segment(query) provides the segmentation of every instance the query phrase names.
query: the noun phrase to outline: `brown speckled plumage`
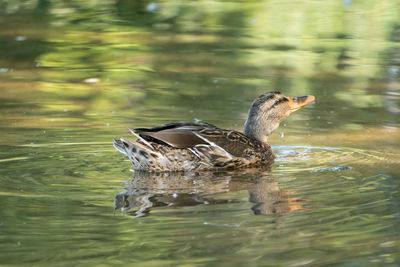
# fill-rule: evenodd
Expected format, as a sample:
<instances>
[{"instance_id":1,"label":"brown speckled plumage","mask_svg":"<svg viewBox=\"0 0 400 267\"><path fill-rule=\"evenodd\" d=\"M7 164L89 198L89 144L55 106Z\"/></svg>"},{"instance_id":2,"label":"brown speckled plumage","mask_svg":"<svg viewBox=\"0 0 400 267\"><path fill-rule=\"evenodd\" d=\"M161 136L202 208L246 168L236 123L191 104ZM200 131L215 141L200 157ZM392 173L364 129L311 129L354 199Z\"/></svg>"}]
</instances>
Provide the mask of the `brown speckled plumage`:
<instances>
[{"instance_id":1,"label":"brown speckled plumage","mask_svg":"<svg viewBox=\"0 0 400 267\"><path fill-rule=\"evenodd\" d=\"M271 148L266 141L269 134L278 127L280 122L296 110L314 100L314 96L309 96L297 98L288 98L278 92L271 92L260 96L253 103L246 121L244 133L222 129L210 124L199 124L187 122L171 123L152 128L139 128L132 131L138 138L135 142L125 139L115 139L114 144L115 148L128 156L133 165L135 170L156 171L180 171L231 169L272 164L274 156Z\"/></svg>"}]
</instances>

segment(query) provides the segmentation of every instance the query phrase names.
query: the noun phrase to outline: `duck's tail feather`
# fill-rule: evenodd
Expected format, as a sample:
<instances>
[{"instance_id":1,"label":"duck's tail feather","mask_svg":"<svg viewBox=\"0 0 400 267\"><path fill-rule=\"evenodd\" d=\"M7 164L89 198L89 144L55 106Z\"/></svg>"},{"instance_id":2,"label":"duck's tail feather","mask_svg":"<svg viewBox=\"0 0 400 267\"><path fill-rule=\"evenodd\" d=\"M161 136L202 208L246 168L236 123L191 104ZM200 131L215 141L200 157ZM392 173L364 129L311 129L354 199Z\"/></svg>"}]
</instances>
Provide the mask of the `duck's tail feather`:
<instances>
[{"instance_id":1,"label":"duck's tail feather","mask_svg":"<svg viewBox=\"0 0 400 267\"><path fill-rule=\"evenodd\" d=\"M120 152L126 155L127 155L127 153L125 149L125 146L122 140L123 139L114 139L114 143L113 144L114 148L115 148Z\"/></svg>"},{"instance_id":2,"label":"duck's tail feather","mask_svg":"<svg viewBox=\"0 0 400 267\"><path fill-rule=\"evenodd\" d=\"M120 138L122 139L114 139L114 147L119 151L124 154L128 156L135 169L149 170L152 169L160 169L161 167L160 163L162 162L164 158L162 154L154 150L152 146L150 147L147 142L145 144L138 140L134 142L130 141L131 140Z\"/></svg>"}]
</instances>

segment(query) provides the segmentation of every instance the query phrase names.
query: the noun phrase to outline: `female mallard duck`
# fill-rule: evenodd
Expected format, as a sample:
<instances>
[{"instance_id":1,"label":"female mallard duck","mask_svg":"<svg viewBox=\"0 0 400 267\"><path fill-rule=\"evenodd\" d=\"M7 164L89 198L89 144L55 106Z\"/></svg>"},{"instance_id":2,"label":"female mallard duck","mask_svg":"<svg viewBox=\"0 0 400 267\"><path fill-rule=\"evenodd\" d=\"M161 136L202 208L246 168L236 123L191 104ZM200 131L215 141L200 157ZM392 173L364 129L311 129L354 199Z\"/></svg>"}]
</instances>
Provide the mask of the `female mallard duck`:
<instances>
[{"instance_id":1,"label":"female mallard duck","mask_svg":"<svg viewBox=\"0 0 400 267\"><path fill-rule=\"evenodd\" d=\"M226 130L207 123L201 124L186 122L169 123L162 126L151 128L140 128L129 131L139 138L133 142L126 139L114 139L114 148L128 156L133 165L135 170L154 171L180 171L230 169L269 164L274 161L274 155L271 148L267 143L268 136L278 127L280 123L292 113L314 101L314 96L306 96L290 98L285 96L279 92L270 92L257 97L252 104L242 133L232 130Z\"/></svg>"}]
</instances>

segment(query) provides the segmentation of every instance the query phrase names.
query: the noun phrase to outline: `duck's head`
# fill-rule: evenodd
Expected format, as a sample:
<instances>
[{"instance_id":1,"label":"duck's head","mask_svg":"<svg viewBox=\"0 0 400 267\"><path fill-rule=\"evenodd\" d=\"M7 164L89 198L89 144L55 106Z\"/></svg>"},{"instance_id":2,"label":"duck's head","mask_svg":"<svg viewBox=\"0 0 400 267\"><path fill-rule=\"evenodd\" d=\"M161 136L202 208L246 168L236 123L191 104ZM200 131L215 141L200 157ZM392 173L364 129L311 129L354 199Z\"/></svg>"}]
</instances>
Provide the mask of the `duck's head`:
<instances>
[{"instance_id":1,"label":"duck's head","mask_svg":"<svg viewBox=\"0 0 400 267\"><path fill-rule=\"evenodd\" d=\"M267 141L267 137L278 127L280 123L292 113L314 101L315 96L287 97L279 92L269 92L271 93L266 93L256 98L252 104L244 128L244 134L249 137L254 138L266 143Z\"/></svg>"}]
</instances>

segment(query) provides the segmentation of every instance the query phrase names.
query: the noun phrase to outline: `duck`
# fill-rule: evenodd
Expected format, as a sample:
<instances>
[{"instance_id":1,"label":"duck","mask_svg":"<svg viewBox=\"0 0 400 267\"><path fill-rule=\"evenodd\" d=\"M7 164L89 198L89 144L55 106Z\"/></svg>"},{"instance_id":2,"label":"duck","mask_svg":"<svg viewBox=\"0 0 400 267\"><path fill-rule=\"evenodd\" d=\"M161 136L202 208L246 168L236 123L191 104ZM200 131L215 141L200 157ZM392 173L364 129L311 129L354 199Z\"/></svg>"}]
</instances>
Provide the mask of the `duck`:
<instances>
[{"instance_id":1,"label":"duck","mask_svg":"<svg viewBox=\"0 0 400 267\"><path fill-rule=\"evenodd\" d=\"M129 131L138 138L134 141L124 138L114 139L114 147L120 152L127 155L135 171L159 172L174 171L212 171L236 169L250 167L270 166L273 162L275 157L271 147L267 142L269 135L278 128L281 122L294 112L315 101L315 97L311 95L296 97L288 97L277 91L262 94L253 101L248 113L243 132L232 130L222 129L210 123L173 122L151 128L137 128Z\"/></svg>"}]
</instances>

